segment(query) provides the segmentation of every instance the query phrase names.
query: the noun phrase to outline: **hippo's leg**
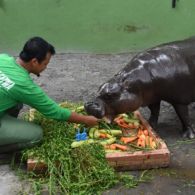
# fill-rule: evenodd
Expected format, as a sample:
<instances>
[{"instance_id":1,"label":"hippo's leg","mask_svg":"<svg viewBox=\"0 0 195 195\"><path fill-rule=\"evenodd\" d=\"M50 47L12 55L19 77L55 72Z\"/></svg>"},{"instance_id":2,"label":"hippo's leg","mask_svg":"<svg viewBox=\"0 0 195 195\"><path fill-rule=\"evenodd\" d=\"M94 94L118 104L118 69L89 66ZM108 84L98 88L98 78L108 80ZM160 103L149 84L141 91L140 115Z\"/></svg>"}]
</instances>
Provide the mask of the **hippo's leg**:
<instances>
[{"instance_id":1,"label":"hippo's leg","mask_svg":"<svg viewBox=\"0 0 195 195\"><path fill-rule=\"evenodd\" d=\"M183 128L184 133L183 134L183 138L187 138L187 137L192 139L193 138L195 137L195 133L194 133L195 131L194 130L191 122L189 116L188 106L187 105L173 104L173 108L174 107L176 112L178 116L181 121Z\"/></svg>"},{"instance_id":2,"label":"hippo's leg","mask_svg":"<svg viewBox=\"0 0 195 195\"><path fill-rule=\"evenodd\" d=\"M158 102L154 104L150 104L148 107L150 110L151 114L150 115L149 122L153 129L154 127L154 130L157 126L158 119L159 115L160 107L160 102Z\"/></svg>"}]
</instances>

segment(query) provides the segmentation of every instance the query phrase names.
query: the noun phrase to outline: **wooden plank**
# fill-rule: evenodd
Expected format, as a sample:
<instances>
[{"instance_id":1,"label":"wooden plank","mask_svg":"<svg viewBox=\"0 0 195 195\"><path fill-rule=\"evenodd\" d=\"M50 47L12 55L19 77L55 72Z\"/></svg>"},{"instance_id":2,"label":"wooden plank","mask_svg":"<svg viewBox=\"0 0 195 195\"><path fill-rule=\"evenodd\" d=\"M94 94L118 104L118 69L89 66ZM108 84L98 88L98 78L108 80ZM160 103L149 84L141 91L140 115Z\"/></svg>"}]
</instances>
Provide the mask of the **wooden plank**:
<instances>
[{"instance_id":1,"label":"wooden plank","mask_svg":"<svg viewBox=\"0 0 195 195\"><path fill-rule=\"evenodd\" d=\"M47 168L46 164L42 161L39 161L35 159L28 159L27 162L27 171L31 171L39 173L43 173L46 172Z\"/></svg>"},{"instance_id":2,"label":"wooden plank","mask_svg":"<svg viewBox=\"0 0 195 195\"><path fill-rule=\"evenodd\" d=\"M128 170L143 169L147 169L165 167L169 166L170 160L170 152L167 147L165 143L156 133L145 119L141 116L140 112L136 111L135 110L135 114L139 119L144 126L148 129L149 133L149 135L153 137L159 144L159 148L154 150L148 151L139 151L132 153L125 152L111 153L106 154L106 158L109 164L115 168L117 170Z\"/></svg>"},{"instance_id":3,"label":"wooden plank","mask_svg":"<svg viewBox=\"0 0 195 195\"><path fill-rule=\"evenodd\" d=\"M147 169L165 167L169 166L170 160L170 152L167 147L165 142L156 134L149 124L141 115L139 111L134 111L135 115L138 117L141 122L148 130L150 136L152 136L159 145L158 149L147 151L126 152L120 152L108 153L106 154L106 158L108 162L108 164L117 170L123 171L130 170L134 170ZM37 160L29 159L27 162L27 170L30 171L34 171L38 172L43 171L47 169L46 165L42 162L38 162Z\"/></svg>"}]
</instances>

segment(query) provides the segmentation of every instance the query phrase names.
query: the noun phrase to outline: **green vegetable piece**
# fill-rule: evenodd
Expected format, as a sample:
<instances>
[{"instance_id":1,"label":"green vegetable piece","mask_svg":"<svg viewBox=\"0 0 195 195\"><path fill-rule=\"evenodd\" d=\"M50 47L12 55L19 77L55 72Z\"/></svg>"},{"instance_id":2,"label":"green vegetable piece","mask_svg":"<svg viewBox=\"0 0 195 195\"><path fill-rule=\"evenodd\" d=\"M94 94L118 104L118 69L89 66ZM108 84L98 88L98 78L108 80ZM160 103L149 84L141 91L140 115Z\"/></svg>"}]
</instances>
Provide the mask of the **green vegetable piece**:
<instances>
[{"instance_id":1,"label":"green vegetable piece","mask_svg":"<svg viewBox=\"0 0 195 195\"><path fill-rule=\"evenodd\" d=\"M128 123L135 123L135 122L139 123L139 120L138 119L128 118L124 118L124 121Z\"/></svg>"},{"instance_id":2,"label":"green vegetable piece","mask_svg":"<svg viewBox=\"0 0 195 195\"><path fill-rule=\"evenodd\" d=\"M126 118L130 117L126 114L124 113L119 116L121 116L125 118Z\"/></svg>"},{"instance_id":3,"label":"green vegetable piece","mask_svg":"<svg viewBox=\"0 0 195 195\"><path fill-rule=\"evenodd\" d=\"M122 131L120 130L115 130L114 129L110 130L110 131L113 136L121 136L122 135Z\"/></svg>"},{"instance_id":4,"label":"green vegetable piece","mask_svg":"<svg viewBox=\"0 0 195 195\"><path fill-rule=\"evenodd\" d=\"M93 133L93 138L98 139L100 134L99 135L99 130L97 128Z\"/></svg>"},{"instance_id":5,"label":"green vegetable piece","mask_svg":"<svg viewBox=\"0 0 195 195\"><path fill-rule=\"evenodd\" d=\"M89 132L89 136L90 138L94 138L94 133L97 129L99 127L92 127L94 128L90 128Z\"/></svg>"},{"instance_id":6,"label":"green vegetable piece","mask_svg":"<svg viewBox=\"0 0 195 195\"><path fill-rule=\"evenodd\" d=\"M76 111L79 112L84 111L84 106L83 105L78 107L77 106Z\"/></svg>"},{"instance_id":7,"label":"green vegetable piece","mask_svg":"<svg viewBox=\"0 0 195 195\"><path fill-rule=\"evenodd\" d=\"M96 142L92 139L90 139L86 140L76 141L72 142L71 147L72 148L80 147L80 146L84 144L89 144L94 143Z\"/></svg>"},{"instance_id":8,"label":"green vegetable piece","mask_svg":"<svg viewBox=\"0 0 195 195\"><path fill-rule=\"evenodd\" d=\"M118 136L122 135L122 131L120 130L111 129L113 130L100 129L102 130L99 130L99 132L104 133L110 134L112 136Z\"/></svg>"},{"instance_id":9,"label":"green vegetable piece","mask_svg":"<svg viewBox=\"0 0 195 195\"><path fill-rule=\"evenodd\" d=\"M112 144L116 141L116 137L113 137L111 138L100 142L101 145L108 145Z\"/></svg>"}]
</instances>

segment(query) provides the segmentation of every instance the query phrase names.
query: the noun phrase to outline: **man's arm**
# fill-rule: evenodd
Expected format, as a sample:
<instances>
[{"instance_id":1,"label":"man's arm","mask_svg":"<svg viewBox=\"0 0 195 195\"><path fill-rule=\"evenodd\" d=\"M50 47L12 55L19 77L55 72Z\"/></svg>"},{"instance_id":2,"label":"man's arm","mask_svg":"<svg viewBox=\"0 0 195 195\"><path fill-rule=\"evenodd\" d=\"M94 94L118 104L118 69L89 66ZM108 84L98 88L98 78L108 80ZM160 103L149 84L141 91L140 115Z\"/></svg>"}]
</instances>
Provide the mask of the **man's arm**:
<instances>
[{"instance_id":1,"label":"man's arm","mask_svg":"<svg viewBox=\"0 0 195 195\"><path fill-rule=\"evenodd\" d=\"M75 112L72 112L68 120L67 120L68 122L79 123L83 123L87 125L88 126L94 126L98 124L98 119L93 116L82 115Z\"/></svg>"},{"instance_id":2,"label":"man's arm","mask_svg":"<svg viewBox=\"0 0 195 195\"><path fill-rule=\"evenodd\" d=\"M55 119L58 120L71 122L78 123L83 123L89 126L97 125L98 123L98 119L92 116L87 116L79 114L75 112L72 112L68 109L60 107L57 103L47 96L43 90L33 82L28 81L30 82L25 85L25 87L16 87L16 88L12 90L12 94L13 98L17 99L17 101L22 102L36 109L44 115L49 118Z\"/></svg>"}]
</instances>

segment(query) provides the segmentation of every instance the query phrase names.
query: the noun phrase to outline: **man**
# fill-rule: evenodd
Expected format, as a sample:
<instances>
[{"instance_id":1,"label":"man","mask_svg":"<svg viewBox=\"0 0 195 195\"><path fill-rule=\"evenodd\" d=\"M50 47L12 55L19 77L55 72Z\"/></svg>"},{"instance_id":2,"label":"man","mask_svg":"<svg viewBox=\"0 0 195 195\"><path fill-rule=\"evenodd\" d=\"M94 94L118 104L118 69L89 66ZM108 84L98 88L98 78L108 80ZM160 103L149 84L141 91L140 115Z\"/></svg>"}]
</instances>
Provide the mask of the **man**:
<instances>
[{"instance_id":1,"label":"man","mask_svg":"<svg viewBox=\"0 0 195 195\"><path fill-rule=\"evenodd\" d=\"M6 54L0 54L0 124L1 122L0 131L0 154L4 153L17 151L26 148L32 147L40 142L42 138L42 128L35 124L17 118L19 112L23 104L26 104L34 108L47 117L52 119L76 123L83 123L89 126L97 125L98 119L92 116L87 116L76 113L64 108L62 108L55 102L47 96L39 86L35 84L30 76L30 72L38 76L45 69L50 60L51 56L55 54L55 50L53 46L40 37L35 37L28 40L25 44L19 56L16 60L12 57Z\"/></svg>"}]
</instances>

